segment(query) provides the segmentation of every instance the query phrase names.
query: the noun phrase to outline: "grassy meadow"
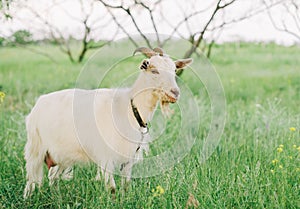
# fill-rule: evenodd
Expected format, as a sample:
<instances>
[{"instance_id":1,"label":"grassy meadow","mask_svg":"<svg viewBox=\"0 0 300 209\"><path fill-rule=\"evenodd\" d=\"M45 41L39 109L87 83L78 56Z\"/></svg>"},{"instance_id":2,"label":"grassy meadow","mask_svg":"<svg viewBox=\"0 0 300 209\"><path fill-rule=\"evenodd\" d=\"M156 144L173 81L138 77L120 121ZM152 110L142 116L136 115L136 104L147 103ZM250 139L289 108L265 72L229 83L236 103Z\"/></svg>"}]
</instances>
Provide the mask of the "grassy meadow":
<instances>
[{"instance_id":1,"label":"grassy meadow","mask_svg":"<svg viewBox=\"0 0 300 209\"><path fill-rule=\"evenodd\" d=\"M120 187L120 178L116 176L117 190L115 199L106 191L102 181L95 181L96 165L74 166L74 178L70 181L61 181L49 189L46 173L42 188L27 200L23 200L23 192L25 184L25 162L23 154L26 137L24 119L31 109L39 95L66 88L73 88L84 64L74 65L53 46L41 46L54 56L57 62L55 63L44 57L19 48L0 48L0 91L6 94L0 98L0 208L193 208L300 208L300 60L300 47L284 47L271 44L259 44L241 43L218 45L213 49L211 61L219 75L223 85L226 98L226 124L220 143L210 158L203 163L199 163L199 150L201 150L201 140L207 136L210 121L209 102L204 90L199 88L199 84L193 83L193 77L186 71L181 78L188 83L199 104L199 109L202 120L198 137L190 153L177 165L158 176L132 180L126 192ZM168 133L162 136L162 142L154 142L151 146L153 153L169 146L164 138L173 138ZM123 69L120 75L112 75L105 85L110 87L122 75L126 75L127 71ZM97 65L100 69L108 60L97 60ZM117 53L108 52L107 57L119 56ZM132 69L133 63L125 61L125 65ZM181 118L174 116L173 123Z\"/></svg>"}]
</instances>

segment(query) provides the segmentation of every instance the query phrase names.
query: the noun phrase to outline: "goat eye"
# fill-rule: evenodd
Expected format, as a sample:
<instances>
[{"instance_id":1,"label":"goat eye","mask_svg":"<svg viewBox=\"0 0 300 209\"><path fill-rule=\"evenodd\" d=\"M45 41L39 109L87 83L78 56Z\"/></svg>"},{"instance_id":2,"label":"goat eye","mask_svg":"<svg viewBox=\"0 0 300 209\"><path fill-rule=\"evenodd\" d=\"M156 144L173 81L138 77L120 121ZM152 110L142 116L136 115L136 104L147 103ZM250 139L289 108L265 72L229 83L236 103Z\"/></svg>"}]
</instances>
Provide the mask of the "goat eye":
<instances>
[{"instance_id":1,"label":"goat eye","mask_svg":"<svg viewBox=\"0 0 300 209\"><path fill-rule=\"evenodd\" d=\"M141 65L140 68L142 70L147 70L149 68L150 64L148 60L144 60Z\"/></svg>"},{"instance_id":2,"label":"goat eye","mask_svg":"<svg viewBox=\"0 0 300 209\"><path fill-rule=\"evenodd\" d=\"M154 74L159 74L159 71L156 69L151 69L151 73Z\"/></svg>"}]
</instances>

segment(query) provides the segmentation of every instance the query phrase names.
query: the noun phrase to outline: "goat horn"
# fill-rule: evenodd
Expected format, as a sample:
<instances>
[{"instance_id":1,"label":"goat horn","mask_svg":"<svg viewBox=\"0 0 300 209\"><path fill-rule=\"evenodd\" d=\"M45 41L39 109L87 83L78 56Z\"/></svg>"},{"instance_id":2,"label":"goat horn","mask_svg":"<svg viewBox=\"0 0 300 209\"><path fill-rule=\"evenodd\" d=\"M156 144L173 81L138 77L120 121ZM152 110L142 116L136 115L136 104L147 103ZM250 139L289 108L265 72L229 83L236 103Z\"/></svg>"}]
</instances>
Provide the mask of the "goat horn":
<instances>
[{"instance_id":1,"label":"goat horn","mask_svg":"<svg viewBox=\"0 0 300 209\"><path fill-rule=\"evenodd\" d=\"M156 53L156 52L151 49L150 49L146 47L139 47L141 48L137 48L134 52L133 55L134 55L138 52L140 52L149 58L157 54Z\"/></svg>"},{"instance_id":2,"label":"goat horn","mask_svg":"<svg viewBox=\"0 0 300 209\"><path fill-rule=\"evenodd\" d=\"M159 53L160 56L163 56L164 54L164 53L163 49L162 49L158 47L157 47L153 49L153 51Z\"/></svg>"}]
</instances>

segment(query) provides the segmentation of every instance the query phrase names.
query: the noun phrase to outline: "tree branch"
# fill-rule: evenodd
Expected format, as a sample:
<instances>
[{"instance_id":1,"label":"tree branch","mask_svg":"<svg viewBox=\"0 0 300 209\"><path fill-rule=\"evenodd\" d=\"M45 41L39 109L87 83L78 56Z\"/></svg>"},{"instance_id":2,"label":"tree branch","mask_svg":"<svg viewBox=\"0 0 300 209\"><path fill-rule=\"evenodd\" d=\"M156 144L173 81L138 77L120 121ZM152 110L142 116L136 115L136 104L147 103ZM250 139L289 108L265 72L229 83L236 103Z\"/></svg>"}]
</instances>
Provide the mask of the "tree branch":
<instances>
[{"instance_id":1,"label":"tree branch","mask_svg":"<svg viewBox=\"0 0 300 209\"><path fill-rule=\"evenodd\" d=\"M151 44L147 37L145 35L141 30L132 14L130 8L126 8L122 5L117 6L113 6L108 4L102 0L99 0L105 7L115 9L120 9L124 11L130 18L135 27L138 32L142 37L145 41L148 47L152 48Z\"/></svg>"},{"instance_id":2,"label":"tree branch","mask_svg":"<svg viewBox=\"0 0 300 209\"><path fill-rule=\"evenodd\" d=\"M210 5L206 8L202 10L199 10L190 14L189 15L184 17L184 19L182 19L182 20L178 22L176 26L172 26L167 20L167 22L171 28L173 28L172 32L171 32L169 37L167 39L163 40L165 41L161 44L164 45L173 37L175 33L178 33L178 30L181 25L186 22L193 17L206 11L211 7L214 5L212 4Z\"/></svg>"},{"instance_id":3,"label":"tree branch","mask_svg":"<svg viewBox=\"0 0 300 209\"><path fill-rule=\"evenodd\" d=\"M266 8L259 9L255 11L250 14L248 14L239 18L228 21L229 22L223 21L223 23L212 28L207 28L207 31L213 31L217 29L223 28L225 26L232 24L237 23L250 18L266 11L266 10L271 8L281 3L281 1L282 0L278 1L270 5L265 7Z\"/></svg>"},{"instance_id":4,"label":"tree branch","mask_svg":"<svg viewBox=\"0 0 300 209\"><path fill-rule=\"evenodd\" d=\"M31 13L45 25L48 27L51 37L54 40L58 43L59 43L59 47L61 51L68 55L70 61L73 62L75 61L72 54L69 44L69 42L63 38L63 35L60 30L53 25L52 25L45 19L36 11L26 5L22 5L24 6L24 8L28 9ZM59 38L58 39L55 34L56 32L59 36Z\"/></svg>"},{"instance_id":5,"label":"tree branch","mask_svg":"<svg viewBox=\"0 0 300 209\"><path fill-rule=\"evenodd\" d=\"M300 42L300 35L298 33L294 32L293 31L288 29L283 19L282 22L282 27L278 26L273 18L272 14L271 14L270 10L267 10L267 13L271 22L273 26L273 27L279 31L281 31L291 35L298 39ZM265 0L263 0L263 2L267 7L267 4ZM289 15L293 16L293 14L291 14Z\"/></svg>"},{"instance_id":6,"label":"tree branch","mask_svg":"<svg viewBox=\"0 0 300 209\"><path fill-rule=\"evenodd\" d=\"M135 3L140 5L148 11L151 21L153 27L156 35L157 43L158 41L158 46L161 46L159 35L158 30L156 26L156 25L153 14L153 10L152 10L146 5L142 2L141 1L139 2L136 0L135 1Z\"/></svg>"},{"instance_id":7,"label":"tree branch","mask_svg":"<svg viewBox=\"0 0 300 209\"><path fill-rule=\"evenodd\" d=\"M109 9L110 8L106 8L109 14L110 14L114 21L121 30L126 34L129 39L134 45L136 47L138 47L138 44L137 43L126 30L117 20L117 19L114 15Z\"/></svg>"},{"instance_id":8,"label":"tree branch","mask_svg":"<svg viewBox=\"0 0 300 209\"><path fill-rule=\"evenodd\" d=\"M225 7L220 7L220 4L222 0L218 0L217 6L216 7L210 17L208 21L205 25L203 29L200 33L200 36L198 38L191 47L190 50L189 50L185 53L184 58L187 58L191 56L196 50L199 46L202 40L207 28L212 21L219 9L223 8ZM177 73L179 74L180 75L182 71ZM234 1L236 0L232 0Z\"/></svg>"}]
</instances>

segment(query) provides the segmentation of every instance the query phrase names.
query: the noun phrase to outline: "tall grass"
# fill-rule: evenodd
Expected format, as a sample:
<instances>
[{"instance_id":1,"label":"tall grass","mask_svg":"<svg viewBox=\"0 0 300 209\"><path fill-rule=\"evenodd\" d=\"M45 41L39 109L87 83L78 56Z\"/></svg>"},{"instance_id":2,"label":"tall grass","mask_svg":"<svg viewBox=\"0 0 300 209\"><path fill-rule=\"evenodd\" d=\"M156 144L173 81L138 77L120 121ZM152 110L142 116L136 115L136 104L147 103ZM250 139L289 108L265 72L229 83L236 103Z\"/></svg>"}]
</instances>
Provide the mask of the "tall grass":
<instances>
[{"instance_id":1,"label":"tall grass","mask_svg":"<svg viewBox=\"0 0 300 209\"><path fill-rule=\"evenodd\" d=\"M24 201L22 195L25 183L25 162L23 158L23 151L26 140L24 120L39 95L61 89L74 87L78 75L83 65L72 65L51 46L47 46L49 51L57 55L58 63L52 63L45 58L16 48L0 48L0 91L5 92L6 96L0 107L0 173L0 208L189 208L300 208L300 202L300 134L300 116L299 112L300 98L300 49L296 47L282 47L271 44L242 44L228 44L216 46L213 52L212 62L220 76L224 87L227 103L227 121L220 143L211 157L205 163L199 164L202 139L207 135L207 125L210 121L209 110L209 101L201 94L206 92L199 88L198 84L193 84L193 78L187 71L183 76L184 81L191 83L192 91L198 94L197 98L202 122L198 138L190 153L179 163L161 175L149 178L133 179L126 192L118 186L115 200L105 189L103 182L94 180L96 169L95 165L76 166L74 170L74 179L70 181L61 181L50 189L46 177L41 189L29 199ZM167 133L164 139L158 140L151 145L153 154L169 146L165 139L172 136ZM112 77L105 85L110 86L118 76ZM120 178L116 177L117 185L120 185ZM174 115L175 122L181 118ZM128 67L133 65L128 61ZM114 53L106 56L115 56Z\"/></svg>"}]
</instances>

